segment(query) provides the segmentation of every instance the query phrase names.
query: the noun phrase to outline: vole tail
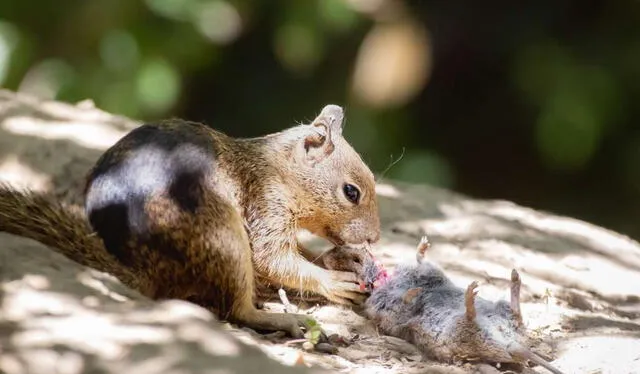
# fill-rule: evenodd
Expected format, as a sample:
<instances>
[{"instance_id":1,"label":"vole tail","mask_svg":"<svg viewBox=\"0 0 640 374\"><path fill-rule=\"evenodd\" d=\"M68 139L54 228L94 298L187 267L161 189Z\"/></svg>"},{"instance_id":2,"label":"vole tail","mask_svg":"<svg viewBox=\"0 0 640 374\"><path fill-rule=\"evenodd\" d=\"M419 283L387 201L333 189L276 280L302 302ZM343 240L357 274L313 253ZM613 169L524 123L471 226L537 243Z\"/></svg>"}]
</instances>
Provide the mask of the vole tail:
<instances>
[{"instance_id":1,"label":"vole tail","mask_svg":"<svg viewBox=\"0 0 640 374\"><path fill-rule=\"evenodd\" d=\"M6 184L0 182L0 231L33 239L54 249L77 263L110 273L125 283L130 283L133 279L132 274L106 251L102 242L93 232L81 207L62 204L49 194L17 189Z\"/></svg>"},{"instance_id":2,"label":"vole tail","mask_svg":"<svg viewBox=\"0 0 640 374\"><path fill-rule=\"evenodd\" d=\"M521 359L528 360L538 365L543 367L549 371L554 374L564 374L563 372L553 366L547 361L540 356L528 349L518 345L518 346L513 345L508 348L509 354L515 359Z\"/></svg>"}]
</instances>

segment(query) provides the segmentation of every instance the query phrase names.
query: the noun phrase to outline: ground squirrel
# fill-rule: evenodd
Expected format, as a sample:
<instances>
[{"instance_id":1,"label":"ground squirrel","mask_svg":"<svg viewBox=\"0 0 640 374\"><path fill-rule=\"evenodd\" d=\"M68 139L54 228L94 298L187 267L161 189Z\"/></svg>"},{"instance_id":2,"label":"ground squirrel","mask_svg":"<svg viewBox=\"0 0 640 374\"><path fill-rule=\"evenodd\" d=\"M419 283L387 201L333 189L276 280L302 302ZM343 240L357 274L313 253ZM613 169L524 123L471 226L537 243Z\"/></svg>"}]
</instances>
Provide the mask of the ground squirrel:
<instances>
[{"instance_id":1,"label":"ground squirrel","mask_svg":"<svg viewBox=\"0 0 640 374\"><path fill-rule=\"evenodd\" d=\"M32 238L57 249L78 262L112 273L153 299L176 298L189 300L212 309L220 318L259 330L284 330L299 338L302 316L264 312L257 309L253 300L256 277L275 285L320 294L336 304L360 304L366 296L359 288L356 273L323 269L301 255L296 236L297 229L305 229L338 245L367 246L379 240L380 229L374 176L360 156L342 136L343 109L336 105L327 105L312 122L258 138L233 138L202 124L178 120L143 125L131 131L103 154L88 175L85 190L85 214L55 201L47 195L13 189L8 186L0 187L0 230Z\"/></svg>"}]
</instances>

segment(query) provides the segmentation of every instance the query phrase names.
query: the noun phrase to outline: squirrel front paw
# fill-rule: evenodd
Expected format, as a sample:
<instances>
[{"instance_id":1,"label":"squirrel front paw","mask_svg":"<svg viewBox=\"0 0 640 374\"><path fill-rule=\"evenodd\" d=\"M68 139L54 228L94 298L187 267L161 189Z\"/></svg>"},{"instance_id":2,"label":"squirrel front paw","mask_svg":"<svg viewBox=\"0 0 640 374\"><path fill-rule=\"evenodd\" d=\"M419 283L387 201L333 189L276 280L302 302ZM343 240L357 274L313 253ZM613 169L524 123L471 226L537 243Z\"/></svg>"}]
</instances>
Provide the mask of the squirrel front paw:
<instances>
[{"instance_id":1,"label":"squirrel front paw","mask_svg":"<svg viewBox=\"0 0 640 374\"><path fill-rule=\"evenodd\" d=\"M353 272L333 271L328 271L328 279L323 286L322 295L332 302L337 304L355 306L363 304L366 299L366 293L360 286L360 282L357 275Z\"/></svg>"}]
</instances>

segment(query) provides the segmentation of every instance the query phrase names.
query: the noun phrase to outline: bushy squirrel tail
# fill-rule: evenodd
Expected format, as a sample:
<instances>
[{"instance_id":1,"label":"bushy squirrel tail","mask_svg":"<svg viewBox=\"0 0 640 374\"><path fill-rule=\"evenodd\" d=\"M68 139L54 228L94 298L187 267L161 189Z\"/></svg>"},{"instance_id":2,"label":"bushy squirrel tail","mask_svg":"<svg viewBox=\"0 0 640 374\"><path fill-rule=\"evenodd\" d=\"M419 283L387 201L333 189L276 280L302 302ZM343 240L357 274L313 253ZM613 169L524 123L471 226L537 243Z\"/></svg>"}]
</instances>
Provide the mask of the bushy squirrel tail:
<instances>
[{"instance_id":1,"label":"bushy squirrel tail","mask_svg":"<svg viewBox=\"0 0 640 374\"><path fill-rule=\"evenodd\" d=\"M69 205L59 202L53 195L16 188L0 182L0 232L5 232L35 240L54 249L77 263L114 275L124 283L131 286L135 285L134 278L131 272L107 252L101 240L93 231L81 207L76 205Z\"/></svg>"}]
</instances>

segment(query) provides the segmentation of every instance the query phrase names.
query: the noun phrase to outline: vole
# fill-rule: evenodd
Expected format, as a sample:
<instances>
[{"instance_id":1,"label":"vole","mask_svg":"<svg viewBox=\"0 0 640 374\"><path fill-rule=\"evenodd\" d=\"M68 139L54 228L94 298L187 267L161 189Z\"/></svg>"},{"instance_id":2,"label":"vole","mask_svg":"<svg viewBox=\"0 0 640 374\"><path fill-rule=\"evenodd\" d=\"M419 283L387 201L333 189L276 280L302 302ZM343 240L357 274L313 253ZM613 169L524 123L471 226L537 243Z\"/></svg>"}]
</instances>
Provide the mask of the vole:
<instances>
[{"instance_id":1,"label":"vole","mask_svg":"<svg viewBox=\"0 0 640 374\"><path fill-rule=\"evenodd\" d=\"M404 339L416 345L427 358L449 363L464 361L475 361L524 364L528 360L544 367L555 374L563 374L528 348L528 340L520 309L520 296L521 279L515 268L511 273L510 303L503 300L493 302L477 297L478 283L474 281L465 289L459 288L435 265L422 259L429 246L428 238L424 236L417 247L417 264L400 265L389 275L372 256L365 255L365 262L356 268L362 283L371 293L364 305L364 313L383 333ZM352 261L361 250L337 248L326 256L337 260L324 260L331 266L346 270L354 266Z\"/></svg>"},{"instance_id":2,"label":"vole","mask_svg":"<svg viewBox=\"0 0 640 374\"><path fill-rule=\"evenodd\" d=\"M56 248L75 261L113 274L145 295L155 299L175 298L188 300L209 308L221 319L262 331L285 331L296 337L303 336L302 323L308 316L268 312L257 309L254 297L255 281L322 295L334 303L354 305L365 301L355 273L327 270L310 262L301 254L296 235L297 229L305 229L338 245L369 246L377 242L381 233L374 177L367 165L342 135L344 112L339 105L326 105L311 123L294 126L277 133L255 138L233 138L203 124L180 120L146 123L134 129L103 153L86 178L84 212L56 201L50 195L13 189L9 186L0 186L0 230L34 239Z\"/></svg>"}]
</instances>

